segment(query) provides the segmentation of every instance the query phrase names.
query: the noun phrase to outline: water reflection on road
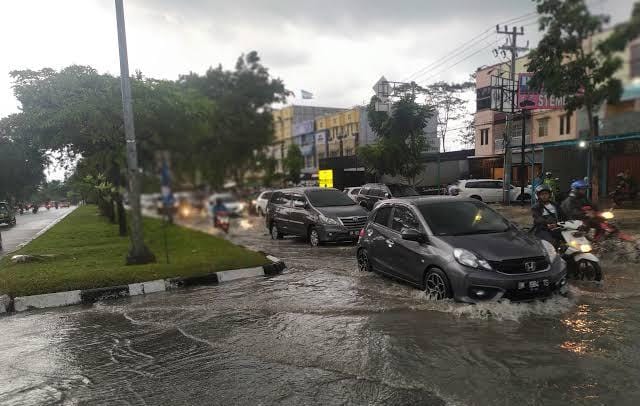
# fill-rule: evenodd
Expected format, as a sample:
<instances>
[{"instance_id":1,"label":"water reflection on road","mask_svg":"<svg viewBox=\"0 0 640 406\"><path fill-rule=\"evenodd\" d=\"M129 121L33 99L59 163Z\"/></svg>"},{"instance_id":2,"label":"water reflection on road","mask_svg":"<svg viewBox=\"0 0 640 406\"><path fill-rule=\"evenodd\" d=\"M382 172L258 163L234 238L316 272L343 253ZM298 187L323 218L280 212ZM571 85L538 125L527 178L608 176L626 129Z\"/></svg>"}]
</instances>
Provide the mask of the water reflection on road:
<instances>
[{"instance_id":1,"label":"water reflection on road","mask_svg":"<svg viewBox=\"0 0 640 406\"><path fill-rule=\"evenodd\" d=\"M0 318L0 404L93 403L126 404L377 404L414 405L435 404L507 405L522 404L636 404L640 403L640 282L635 267L607 266L605 286L573 285L571 297L526 304L495 303L478 305L428 302L420 291L380 276L357 272L353 246L343 245L312 248L297 240L271 241L255 219L236 223L228 238L254 248L265 250L286 260L290 270L274 278L238 281L229 284L97 304L92 307L76 307Z\"/></svg>"}]
</instances>

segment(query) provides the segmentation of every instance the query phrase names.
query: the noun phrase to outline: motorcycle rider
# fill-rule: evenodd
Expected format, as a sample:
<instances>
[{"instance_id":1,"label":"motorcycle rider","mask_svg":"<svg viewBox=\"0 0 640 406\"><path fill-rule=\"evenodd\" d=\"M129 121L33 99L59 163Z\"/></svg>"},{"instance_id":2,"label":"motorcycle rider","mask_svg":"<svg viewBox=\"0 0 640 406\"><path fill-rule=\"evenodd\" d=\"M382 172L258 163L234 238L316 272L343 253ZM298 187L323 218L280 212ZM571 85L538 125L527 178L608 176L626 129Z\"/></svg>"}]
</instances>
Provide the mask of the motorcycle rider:
<instances>
[{"instance_id":1,"label":"motorcycle rider","mask_svg":"<svg viewBox=\"0 0 640 406\"><path fill-rule=\"evenodd\" d=\"M551 201L551 189L547 184L543 184L536 187L535 191L537 198L537 203L531 209L534 224L533 229L534 235L540 239L545 240L555 245L559 241L560 235L557 223L564 220L564 215L561 208L554 202Z\"/></svg>"},{"instance_id":2,"label":"motorcycle rider","mask_svg":"<svg viewBox=\"0 0 640 406\"><path fill-rule=\"evenodd\" d=\"M214 225L215 226L216 224L218 213L223 212L227 212L228 210L220 198L216 199L215 204L212 208L213 219Z\"/></svg>"},{"instance_id":3,"label":"motorcycle rider","mask_svg":"<svg viewBox=\"0 0 640 406\"><path fill-rule=\"evenodd\" d=\"M561 204L561 209L568 220L582 220L584 221L589 220L593 217L593 213L598 211L596 207L587 197L586 193L589 186L587 182L583 180L576 180L571 185L571 191L569 195ZM590 207L590 210L585 210L584 207Z\"/></svg>"}]
</instances>

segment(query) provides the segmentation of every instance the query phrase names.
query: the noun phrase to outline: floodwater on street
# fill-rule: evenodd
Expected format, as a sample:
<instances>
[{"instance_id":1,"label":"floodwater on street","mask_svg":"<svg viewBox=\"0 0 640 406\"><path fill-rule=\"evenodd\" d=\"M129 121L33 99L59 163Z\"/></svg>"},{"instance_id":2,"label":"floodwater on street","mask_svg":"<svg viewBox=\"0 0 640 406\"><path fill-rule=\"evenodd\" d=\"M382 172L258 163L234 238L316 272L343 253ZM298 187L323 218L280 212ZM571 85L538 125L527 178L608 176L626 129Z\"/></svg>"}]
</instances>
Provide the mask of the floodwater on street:
<instances>
[{"instance_id":1,"label":"floodwater on street","mask_svg":"<svg viewBox=\"0 0 640 406\"><path fill-rule=\"evenodd\" d=\"M100 303L93 306L79 306L0 317L0 405L47 404L181 404L386 405L635 405L640 403L640 278L637 265L604 264L605 282L601 287L588 283L572 285L570 297L531 303L493 303L477 305L428 302L421 291L376 274L358 272L353 244L311 248L298 240L271 241L259 219L242 219L235 223L229 238L250 247L263 250L284 259L290 269L273 278L246 279L225 284Z\"/></svg>"}]
</instances>

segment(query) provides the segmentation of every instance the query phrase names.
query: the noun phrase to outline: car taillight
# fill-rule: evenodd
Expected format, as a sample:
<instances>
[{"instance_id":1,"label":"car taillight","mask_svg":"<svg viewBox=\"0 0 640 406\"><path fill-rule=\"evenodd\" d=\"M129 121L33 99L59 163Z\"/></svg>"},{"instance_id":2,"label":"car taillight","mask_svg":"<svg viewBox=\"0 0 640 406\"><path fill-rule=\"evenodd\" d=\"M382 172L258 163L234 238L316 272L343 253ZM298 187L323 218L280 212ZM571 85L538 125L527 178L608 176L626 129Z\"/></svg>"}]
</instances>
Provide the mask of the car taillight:
<instances>
[{"instance_id":1,"label":"car taillight","mask_svg":"<svg viewBox=\"0 0 640 406\"><path fill-rule=\"evenodd\" d=\"M363 229L365 228L361 229L359 233L359 237L361 238L365 236L365 229Z\"/></svg>"}]
</instances>

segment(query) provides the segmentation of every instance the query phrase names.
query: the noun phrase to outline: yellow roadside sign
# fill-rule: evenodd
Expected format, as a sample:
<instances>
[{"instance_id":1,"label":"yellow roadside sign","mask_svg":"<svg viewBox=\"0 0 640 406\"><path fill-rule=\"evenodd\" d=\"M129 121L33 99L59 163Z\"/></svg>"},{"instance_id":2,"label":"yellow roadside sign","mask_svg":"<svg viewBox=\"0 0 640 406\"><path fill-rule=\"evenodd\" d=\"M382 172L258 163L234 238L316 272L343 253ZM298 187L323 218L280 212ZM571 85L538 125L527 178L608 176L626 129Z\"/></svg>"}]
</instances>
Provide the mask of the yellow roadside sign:
<instances>
[{"instance_id":1,"label":"yellow roadside sign","mask_svg":"<svg viewBox=\"0 0 640 406\"><path fill-rule=\"evenodd\" d=\"M333 170L329 169L327 170L319 170L318 174L319 186L325 188L332 188L333 186Z\"/></svg>"}]
</instances>

